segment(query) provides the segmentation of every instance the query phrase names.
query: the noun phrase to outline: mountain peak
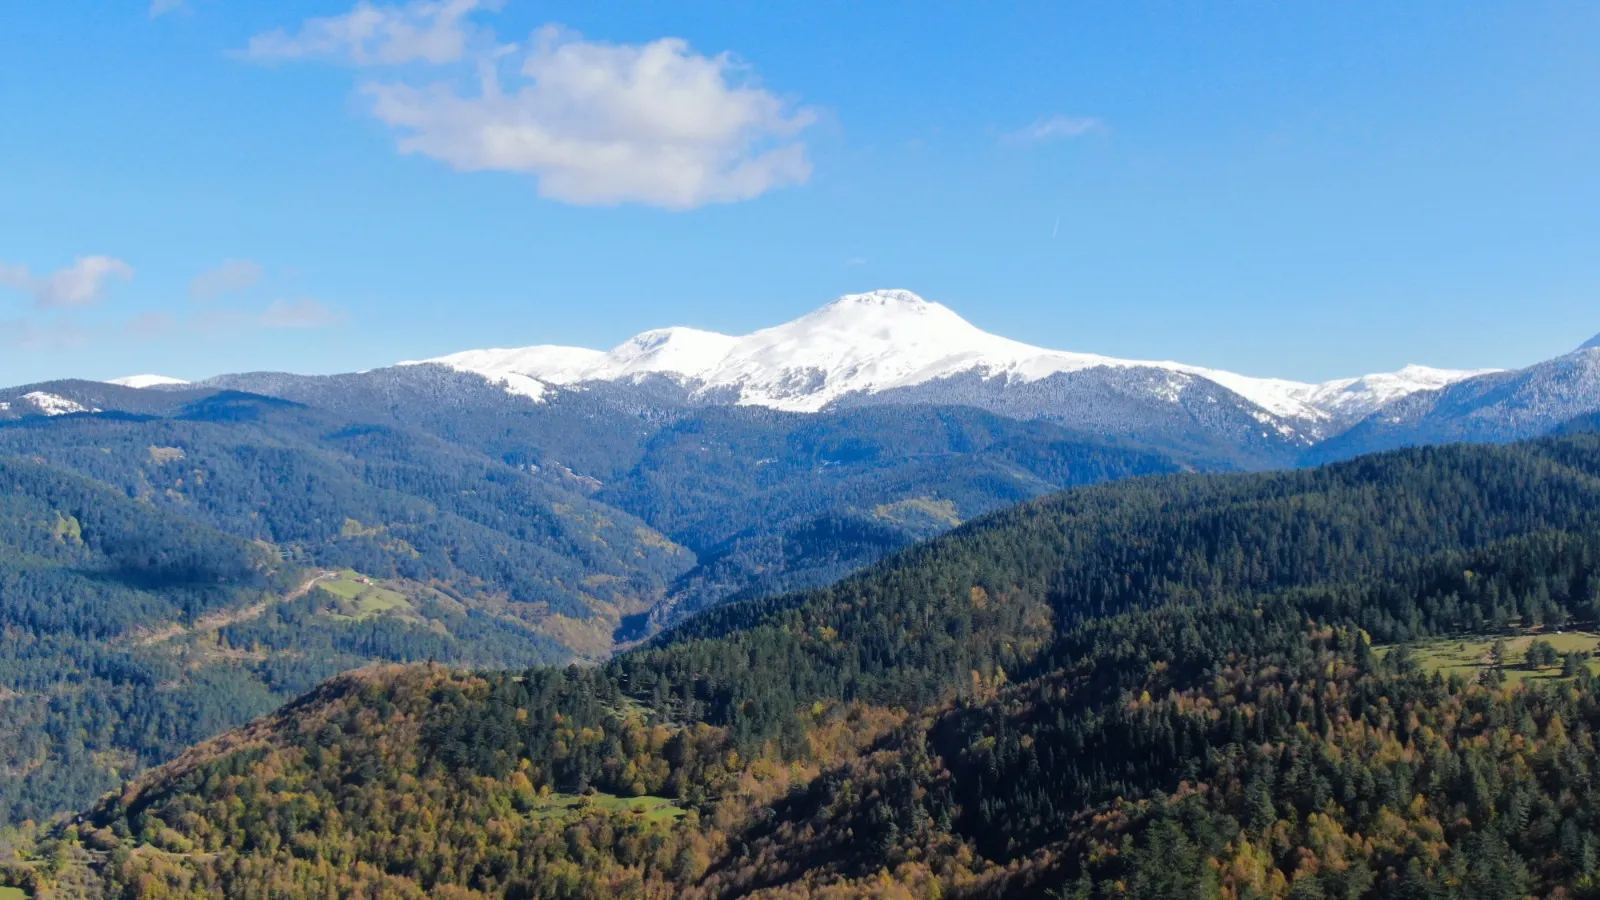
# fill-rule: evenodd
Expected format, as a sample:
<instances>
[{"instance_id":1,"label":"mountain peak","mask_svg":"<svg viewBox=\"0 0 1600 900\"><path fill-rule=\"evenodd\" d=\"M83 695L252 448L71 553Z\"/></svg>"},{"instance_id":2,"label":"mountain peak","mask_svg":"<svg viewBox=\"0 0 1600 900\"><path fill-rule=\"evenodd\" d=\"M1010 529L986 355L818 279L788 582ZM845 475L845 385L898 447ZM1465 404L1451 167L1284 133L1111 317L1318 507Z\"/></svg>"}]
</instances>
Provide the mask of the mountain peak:
<instances>
[{"instance_id":1,"label":"mountain peak","mask_svg":"<svg viewBox=\"0 0 1600 900\"><path fill-rule=\"evenodd\" d=\"M112 380L106 383L115 385L139 389L163 386L178 386L190 384L184 380L156 374L140 374Z\"/></svg>"},{"instance_id":2,"label":"mountain peak","mask_svg":"<svg viewBox=\"0 0 1600 900\"><path fill-rule=\"evenodd\" d=\"M912 310L931 308L942 308L940 305L927 300L912 291L900 289L887 289L855 294L843 295L824 308L845 308L857 306L896 307Z\"/></svg>"},{"instance_id":3,"label":"mountain peak","mask_svg":"<svg viewBox=\"0 0 1600 900\"><path fill-rule=\"evenodd\" d=\"M713 368L732 350L738 339L727 335L688 327L676 326L643 332L610 351L603 363L587 374L588 378L606 380L655 373L674 373L694 378Z\"/></svg>"},{"instance_id":4,"label":"mountain peak","mask_svg":"<svg viewBox=\"0 0 1600 900\"><path fill-rule=\"evenodd\" d=\"M1600 349L1600 334L1597 334L1596 336L1585 343L1577 349L1580 351L1596 349Z\"/></svg>"},{"instance_id":5,"label":"mountain peak","mask_svg":"<svg viewBox=\"0 0 1600 900\"><path fill-rule=\"evenodd\" d=\"M1260 408L1262 415L1318 424L1352 409L1446 383L1468 375L1416 367L1397 373L1320 385L1250 377L1171 362L1147 362L1041 348L985 332L948 307L903 289L883 289L845 295L795 320L737 337L683 327L646 331L607 352L549 347L463 353L433 360L504 381L514 376L541 386L625 380L658 374L676 378L701 396L798 412L816 412L848 395L881 393L961 376L974 376L988 382L1024 384L1095 369L1143 371L1156 385L1151 396L1162 402L1174 402L1173 378L1195 376L1209 379Z\"/></svg>"}]
</instances>

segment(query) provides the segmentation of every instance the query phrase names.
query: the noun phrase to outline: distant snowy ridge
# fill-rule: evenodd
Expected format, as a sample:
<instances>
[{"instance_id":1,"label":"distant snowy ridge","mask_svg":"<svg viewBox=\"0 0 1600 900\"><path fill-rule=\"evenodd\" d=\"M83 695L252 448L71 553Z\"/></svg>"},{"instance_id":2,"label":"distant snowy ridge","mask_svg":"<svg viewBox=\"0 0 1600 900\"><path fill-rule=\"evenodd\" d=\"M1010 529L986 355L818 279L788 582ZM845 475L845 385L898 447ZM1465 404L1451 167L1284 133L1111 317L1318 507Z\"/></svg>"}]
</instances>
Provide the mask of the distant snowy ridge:
<instances>
[{"instance_id":1,"label":"distant snowy ridge","mask_svg":"<svg viewBox=\"0 0 1600 900\"><path fill-rule=\"evenodd\" d=\"M23 395L20 399L27 402L45 416L54 416L90 412L100 412L100 409L87 407L75 401L50 393L35 391Z\"/></svg>"},{"instance_id":2,"label":"distant snowy ridge","mask_svg":"<svg viewBox=\"0 0 1600 900\"><path fill-rule=\"evenodd\" d=\"M434 363L492 378L514 392L539 399L550 385L629 380L655 374L673 377L694 388L698 396L735 398L734 403L813 413L851 394L871 394L915 386L968 373L1022 384L1092 369L1152 369L1209 379L1264 411L1263 423L1284 429L1283 419L1314 439L1328 423L1349 423L1396 399L1483 373L1409 366L1399 371L1315 384L1255 377L1168 361L1138 361L1036 347L984 332L946 307L901 289L848 295L791 322L738 338L684 327L647 331L608 352L557 346L471 351L404 364ZM1176 403L1175 388L1156 388L1151 396Z\"/></svg>"},{"instance_id":3,"label":"distant snowy ridge","mask_svg":"<svg viewBox=\"0 0 1600 900\"><path fill-rule=\"evenodd\" d=\"M154 374L143 374L114 379L106 382L110 384L139 389L161 386L173 386L186 385L191 382L180 379Z\"/></svg>"}]
</instances>

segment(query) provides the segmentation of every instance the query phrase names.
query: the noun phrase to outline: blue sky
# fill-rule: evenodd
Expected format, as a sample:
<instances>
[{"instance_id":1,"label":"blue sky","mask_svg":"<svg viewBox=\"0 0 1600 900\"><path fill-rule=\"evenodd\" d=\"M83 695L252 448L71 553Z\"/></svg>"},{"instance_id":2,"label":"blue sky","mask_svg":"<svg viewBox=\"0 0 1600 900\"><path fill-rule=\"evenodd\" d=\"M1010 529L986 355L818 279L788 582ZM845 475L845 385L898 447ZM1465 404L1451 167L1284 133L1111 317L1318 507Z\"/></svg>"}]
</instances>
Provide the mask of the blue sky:
<instances>
[{"instance_id":1,"label":"blue sky","mask_svg":"<svg viewBox=\"0 0 1600 900\"><path fill-rule=\"evenodd\" d=\"M474 347L553 343L608 347L645 328L681 323L738 334L795 317L844 292L902 286L949 305L982 328L1041 345L1313 380L1419 364L1514 367L1570 350L1600 329L1600 4L1575 3L1020 3L884 2L642 3L439 0L411 3L60 0L7 11L0 47L0 384L154 371L189 378L236 370L346 371Z\"/></svg>"}]
</instances>

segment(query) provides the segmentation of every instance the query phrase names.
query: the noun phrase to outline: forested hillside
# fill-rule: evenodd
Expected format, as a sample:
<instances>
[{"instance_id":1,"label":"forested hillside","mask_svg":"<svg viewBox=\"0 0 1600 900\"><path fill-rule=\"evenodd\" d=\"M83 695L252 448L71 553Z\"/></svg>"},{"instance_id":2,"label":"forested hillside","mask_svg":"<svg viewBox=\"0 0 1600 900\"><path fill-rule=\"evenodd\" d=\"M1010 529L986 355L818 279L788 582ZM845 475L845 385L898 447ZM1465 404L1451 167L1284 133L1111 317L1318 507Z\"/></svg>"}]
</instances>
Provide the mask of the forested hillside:
<instances>
[{"instance_id":1,"label":"forested hillside","mask_svg":"<svg viewBox=\"0 0 1600 900\"><path fill-rule=\"evenodd\" d=\"M222 393L185 405L175 416L158 418L103 415L28 420L0 429L0 450L44 459L112 485L129 495L249 539L270 542L312 565L349 567L373 574L436 582L464 595L486 590L503 594L514 604L537 604L572 619L592 616L598 603L627 606L656 597L692 560L641 522L563 488L435 438L390 426L363 423L313 408L253 395Z\"/></svg>"},{"instance_id":2,"label":"forested hillside","mask_svg":"<svg viewBox=\"0 0 1600 900\"><path fill-rule=\"evenodd\" d=\"M1504 447L1454 447L1396 452L1313 471L1247 476L1174 476L1071 491L966 526L830 588L714 609L605 666L466 675L435 667L377 669L341 678L250 728L197 748L104 801L83 825L52 830L12 878L100 886L123 896L694 896L781 895L1165 897L1461 897L1588 896L1600 861L1592 781L1600 716L1590 660L1577 650L1560 659L1551 642L1584 640L1600 612L1600 439L1582 436ZM1499 636L1539 650L1512 661L1498 640L1473 678L1428 667L1429 647Z\"/></svg>"},{"instance_id":3,"label":"forested hillside","mask_svg":"<svg viewBox=\"0 0 1600 900\"><path fill-rule=\"evenodd\" d=\"M0 823L37 819L77 807L184 747L258 716L338 673L380 660L497 668L605 657L617 640L645 636L659 622L734 594L826 582L979 513L1065 485L1177 468L1163 456L962 410L884 411L828 418L723 411L650 425L652 439L618 430L607 450L548 419L612 409L589 398L567 410L535 409L523 420L465 414L406 424L359 396L336 411L258 395L198 389L144 391L87 383L51 384L101 413L16 417L0 424L0 464L30 475L11 497L0 540L0 620L8 639L0 655L0 715L17 726L0 735ZM596 454L609 485L548 455L553 449ZM640 516L667 525L692 548L662 533Z\"/></svg>"},{"instance_id":4,"label":"forested hillside","mask_svg":"<svg viewBox=\"0 0 1600 900\"><path fill-rule=\"evenodd\" d=\"M686 407L681 386L664 383L558 392L538 404L468 374L423 365L347 376L239 375L216 380L222 386L248 385L279 398L208 387L141 391L86 382L58 382L12 389L0 397L44 392L103 414L21 418L0 424L0 450L39 456L150 498L175 490L210 522L234 533L315 547L318 562L482 584L573 619L596 616L578 649L592 653L607 649L601 625L658 606L629 624L626 637L727 599L824 584L911 543L988 512L1065 487L1184 469L1186 464L1156 450L962 408L909 406L805 416L759 408ZM194 466L172 465L172 452L206 453L207 481L172 485ZM408 530L402 542L342 533L388 528L392 522ZM509 530L513 548L473 525ZM505 548L504 554L471 556L477 546ZM150 447L167 448L159 461L144 455ZM568 622L554 636L577 640Z\"/></svg>"},{"instance_id":5,"label":"forested hillside","mask_svg":"<svg viewBox=\"0 0 1600 900\"><path fill-rule=\"evenodd\" d=\"M638 463L594 495L641 518L696 553L697 565L674 582L654 619L663 623L724 602L828 584L915 541L944 532L966 520L1066 487L1176 471L1185 468L1161 453L1108 441L1090 439L1046 423L1009 420L971 408L881 407L820 415L802 415L758 409L709 408L659 429L645 445Z\"/></svg>"},{"instance_id":6,"label":"forested hillside","mask_svg":"<svg viewBox=\"0 0 1600 900\"><path fill-rule=\"evenodd\" d=\"M0 458L0 671L0 816L9 821L46 815L107 790L142 767L161 761L186 745L282 702L256 684L215 668L188 674L182 658L139 651L134 636L175 622L191 622L218 611L252 603L281 589L293 571L273 552L127 498L102 484L25 460Z\"/></svg>"},{"instance_id":7,"label":"forested hillside","mask_svg":"<svg viewBox=\"0 0 1600 900\"><path fill-rule=\"evenodd\" d=\"M735 599L823 585L905 546L974 517L1062 488L1119 478L1192 469L1232 469L1250 465L1251 457L1106 439L1102 435L950 405L895 405L804 414L694 403L686 386L666 376L641 377L626 384L590 383L577 390L552 390L536 403L473 375L431 365L398 367L369 373L316 377L264 373L224 376L207 384L282 397L366 421L388 421L428 433L522 469L542 472L565 487L594 492L597 499L625 510L695 553L697 565L674 582L660 607L632 622L623 636L631 639L694 611Z\"/></svg>"}]
</instances>

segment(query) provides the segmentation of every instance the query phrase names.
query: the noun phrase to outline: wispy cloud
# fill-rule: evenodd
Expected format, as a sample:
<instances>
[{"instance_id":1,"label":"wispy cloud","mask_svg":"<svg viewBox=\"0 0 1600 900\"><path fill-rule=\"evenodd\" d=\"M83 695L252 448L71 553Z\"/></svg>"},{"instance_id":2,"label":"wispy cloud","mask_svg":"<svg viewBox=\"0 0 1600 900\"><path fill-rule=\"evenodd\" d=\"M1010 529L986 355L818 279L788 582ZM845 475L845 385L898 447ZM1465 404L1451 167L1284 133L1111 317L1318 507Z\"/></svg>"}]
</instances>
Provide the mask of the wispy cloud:
<instances>
[{"instance_id":1,"label":"wispy cloud","mask_svg":"<svg viewBox=\"0 0 1600 900\"><path fill-rule=\"evenodd\" d=\"M1055 140L1075 138L1106 130L1106 125L1102 120L1094 117L1071 116L1059 114L1040 118L1023 128L1002 134L1001 143L1009 145L1026 145Z\"/></svg>"},{"instance_id":2,"label":"wispy cloud","mask_svg":"<svg viewBox=\"0 0 1600 900\"><path fill-rule=\"evenodd\" d=\"M155 340L169 336L177 330L179 324L177 318L168 312L152 311L137 315L123 323L121 331L134 339L146 341Z\"/></svg>"},{"instance_id":3,"label":"wispy cloud","mask_svg":"<svg viewBox=\"0 0 1600 900\"><path fill-rule=\"evenodd\" d=\"M245 290L259 282L263 274L263 267L250 260L229 260L217 267L204 272L194 278L190 286L191 298L201 301L211 301L224 294Z\"/></svg>"},{"instance_id":4,"label":"wispy cloud","mask_svg":"<svg viewBox=\"0 0 1600 900\"><path fill-rule=\"evenodd\" d=\"M844 265L853 267L866 265L869 261L862 257L851 257L844 260Z\"/></svg>"},{"instance_id":5,"label":"wispy cloud","mask_svg":"<svg viewBox=\"0 0 1600 900\"><path fill-rule=\"evenodd\" d=\"M267 62L322 58L359 66L396 65L417 62L440 64L460 61L478 32L465 17L480 9L499 9L500 0L424 0L400 6L382 6L363 1L343 15L308 19L293 33L280 29L251 37L242 55L253 60Z\"/></svg>"},{"instance_id":6,"label":"wispy cloud","mask_svg":"<svg viewBox=\"0 0 1600 900\"><path fill-rule=\"evenodd\" d=\"M247 329L257 320L257 316L244 310L232 309L206 308L189 317L186 324L189 329L208 336L219 337Z\"/></svg>"},{"instance_id":7,"label":"wispy cloud","mask_svg":"<svg viewBox=\"0 0 1600 900\"><path fill-rule=\"evenodd\" d=\"M33 296L37 305L44 308L66 308L92 306L102 301L109 280L130 280L134 273L132 267L119 259L103 256L79 257L73 264L48 275L35 276L27 266L0 263L0 284Z\"/></svg>"},{"instance_id":8,"label":"wispy cloud","mask_svg":"<svg viewBox=\"0 0 1600 900\"><path fill-rule=\"evenodd\" d=\"M65 321L43 325L25 320L0 321L0 346L7 346L27 350L59 350L80 348L88 342L89 334L75 322Z\"/></svg>"},{"instance_id":9,"label":"wispy cloud","mask_svg":"<svg viewBox=\"0 0 1600 900\"><path fill-rule=\"evenodd\" d=\"M291 301L282 299L273 301L259 317L258 322L261 326L276 329L310 329L330 327L340 324L344 321L343 313L333 309L314 299L309 297Z\"/></svg>"},{"instance_id":10,"label":"wispy cloud","mask_svg":"<svg viewBox=\"0 0 1600 900\"><path fill-rule=\"evenodd\" d=\"M574 204L601 205L637 203L678 210L751 199L776 188L807 182L813 169L797 136L818 119L814 110L796 107L761 86L732 55L702 56L681 39L669 37L643 44L610 44L588 41L555 25L539 29L526 44L498 45L491 32L466 22L467 14L493 6L473 0L455 0L394 7L360 3L346 16L308 21L297 33L275 32L253 38L243 56L260 61L324 57L363 66L462 63L449 79L378 79L362 85L377 118L398 131L400 151L435 158L461 171L501 171L533 176L542 197Z\"/></svg>"},{"instance_id":11,"label":"wispy cloud","mask_svg":"<svg viewBox=\"0 0 1600 900\"><path fill-rule=\"evenodd\" d=\"M187 7L186 0L152 0L149 9L150 18L155 18L175 12L185 11Z\"/></svg>"}]
</instances>

